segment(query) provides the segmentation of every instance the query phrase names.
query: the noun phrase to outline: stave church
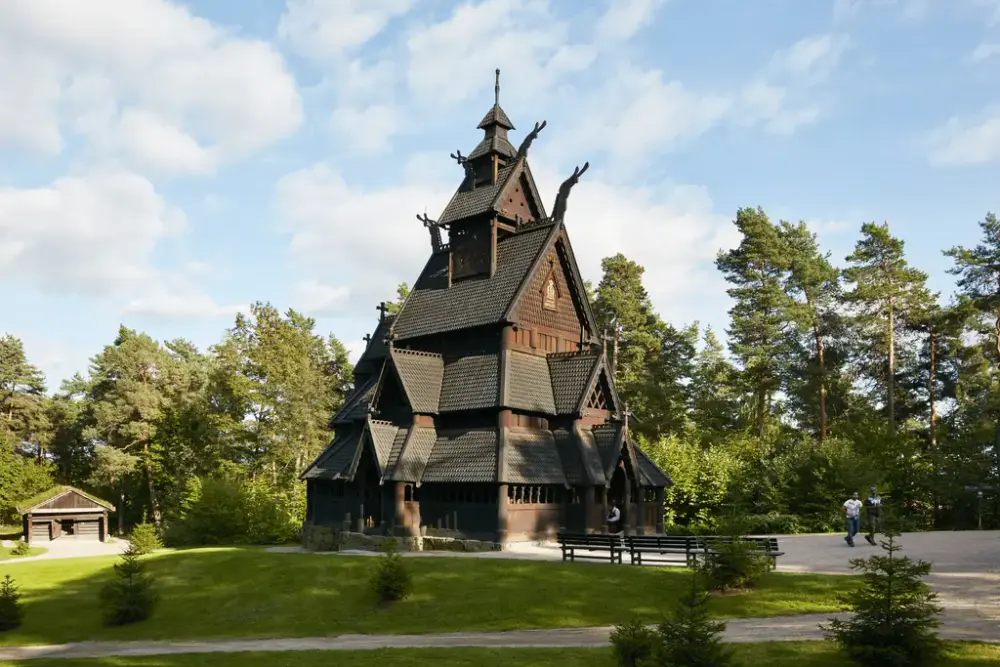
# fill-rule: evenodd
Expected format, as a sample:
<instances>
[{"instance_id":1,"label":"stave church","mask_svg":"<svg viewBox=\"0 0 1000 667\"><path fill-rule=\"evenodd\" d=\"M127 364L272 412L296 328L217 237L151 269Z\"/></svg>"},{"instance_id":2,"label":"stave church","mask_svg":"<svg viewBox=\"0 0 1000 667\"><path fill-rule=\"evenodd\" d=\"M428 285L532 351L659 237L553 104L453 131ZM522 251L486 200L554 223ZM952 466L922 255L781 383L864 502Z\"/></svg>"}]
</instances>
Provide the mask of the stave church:
<instances>
[{"instance_id":1,"label":"stave church","mask_svg":"<svg viewBox=\"0 0 1000 667\"><path fill-rule=\"evenodd\" d=\"M392 316L382 303L378 323L354 369L354 388L332 420L333 442L300 474L307 486L307 525L349 526L349 530L373 534L436 535L498 542L546 538L559 530L603 532L610 503L617 500L628 533L662 532L664 491L672 481L629 437L628 411L617 394L605 342L601 339L568 235L566 216L569 193L588 167L578 168L560 187L550 213L545 208L528 163L529 148L546 124L538 122L515 149L509 138L515 126L499 104L499 69L493 104L478 125L484 134L472 152L452 154L463 170L462 182L437 219L418 215L430 238L430 257L397 315Z\"/></svg>"}]
</instances>

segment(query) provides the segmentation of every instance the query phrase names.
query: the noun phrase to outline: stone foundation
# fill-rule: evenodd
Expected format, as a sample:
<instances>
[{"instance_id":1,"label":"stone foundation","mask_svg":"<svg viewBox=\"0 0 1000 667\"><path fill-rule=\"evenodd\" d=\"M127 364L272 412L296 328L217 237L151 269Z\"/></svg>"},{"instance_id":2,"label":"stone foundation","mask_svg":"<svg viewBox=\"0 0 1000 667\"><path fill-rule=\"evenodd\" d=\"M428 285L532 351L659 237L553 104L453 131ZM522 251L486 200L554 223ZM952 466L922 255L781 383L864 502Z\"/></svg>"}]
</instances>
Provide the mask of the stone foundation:
<instances>
[{"instance_id":1,"label":"stone foundation","mask_svg":"<svg viewBox=\"0 0 1000 667\"><path fill-rule=\"evenodd\" d=\"M416 536L398 537L379 535L369 535L361 533L345 531L333 526L323 526L304 524L302 531L304 549L312 551L346 551L350 550L373 551L381 551L388 540L395 540L398 551L440 551L463 552L482 552L500 550L501 546L495 542L436 536Z\"/></svg>"}]
</instances>

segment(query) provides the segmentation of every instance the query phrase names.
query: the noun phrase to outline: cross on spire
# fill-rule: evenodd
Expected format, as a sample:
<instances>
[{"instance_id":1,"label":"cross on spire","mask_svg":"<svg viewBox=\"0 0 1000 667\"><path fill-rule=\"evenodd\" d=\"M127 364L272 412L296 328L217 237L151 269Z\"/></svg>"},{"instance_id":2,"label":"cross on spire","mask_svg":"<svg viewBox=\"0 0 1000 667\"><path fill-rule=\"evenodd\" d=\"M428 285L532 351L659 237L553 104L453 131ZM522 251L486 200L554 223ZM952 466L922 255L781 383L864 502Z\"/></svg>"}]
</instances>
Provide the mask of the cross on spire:
<instances>
[{"instance_id":1,"label":"cross on spire","mask_svg":"<svg viewBox=\"0 0 1000 667\"><path fill-rule=\"evenodd\" d=\"M384 321L386 314L389 310L389 306L384 301L379 304L376 308L380 313L380 322Z\"/></svg>"},{"instance_id":2,"label":"cross on spire","mask_svg":"<svg viewBox=\"0 0 1000 667\"><path fill-rule=\"evenodd\" d=\"M366 345L370 344L371 340L371 336L370 334L366 334L363 338L363 339L366 343Z\"/></svg>"}]
</instances>

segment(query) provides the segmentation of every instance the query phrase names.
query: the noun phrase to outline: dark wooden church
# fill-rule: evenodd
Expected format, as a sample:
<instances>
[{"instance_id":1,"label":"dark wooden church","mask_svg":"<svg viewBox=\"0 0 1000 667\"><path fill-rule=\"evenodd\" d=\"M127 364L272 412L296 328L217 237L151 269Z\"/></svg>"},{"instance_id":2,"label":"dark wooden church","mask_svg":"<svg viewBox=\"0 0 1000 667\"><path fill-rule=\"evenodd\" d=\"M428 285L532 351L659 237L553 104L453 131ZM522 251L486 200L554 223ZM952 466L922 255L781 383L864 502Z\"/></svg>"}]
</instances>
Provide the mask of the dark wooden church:
<instances>
[{"instance_id":1,"label":"dark wooden church","mask_svg":"<svg viewBox=\"0 0 1000 667\"><path fill-rule=\"evenodd\" d=\"M627 411L617 395L604 343L600 337L564 222L568 193L588 166L577 170L561 186L551 215L546 212L527 161L528 148L545 124L537 124L516 150L507 137L514 125L499 104L499 77L495 102L478 125L484 136L471 153L452 155L464 169L464 179L437 221L418 216L429 232L433 252L397 316L387 315L383 303L379 322L354 370L355 388L331 422L336 437L300 477L307 482L307 525L349 525L355 531L452 536L501 542L546 536L561 528L570 531L604 531L609 503L617 499L628 532L662 531L663 491L672 481L630 440Z\"/></svg>"}]
</instances>

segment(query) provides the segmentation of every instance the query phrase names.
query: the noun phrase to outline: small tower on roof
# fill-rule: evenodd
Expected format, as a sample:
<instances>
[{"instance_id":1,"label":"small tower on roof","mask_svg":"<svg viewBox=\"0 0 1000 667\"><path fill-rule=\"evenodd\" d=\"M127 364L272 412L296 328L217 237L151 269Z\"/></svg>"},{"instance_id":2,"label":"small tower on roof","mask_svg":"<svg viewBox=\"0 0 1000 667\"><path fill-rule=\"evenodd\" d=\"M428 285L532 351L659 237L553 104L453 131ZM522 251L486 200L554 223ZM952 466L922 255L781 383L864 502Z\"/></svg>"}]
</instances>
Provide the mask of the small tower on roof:
<instances>
[{"instance_id":1,"label":"small tower on roof","mask_svg":"<svg viewBox=\"0 0 1000 667\"><path fill-rule=\"evenodd\" d=\"M516 129L507 114L502 108L499 101L500 87L500 69L495 70L495 103L487 112L476 128L484 130L484 137L468 157L475 171L477 185L485 184L488 176L490 183L494 183L499 170L515 157L517 152L508 139L508 131Z\"/></svg>"}]
</instances>

